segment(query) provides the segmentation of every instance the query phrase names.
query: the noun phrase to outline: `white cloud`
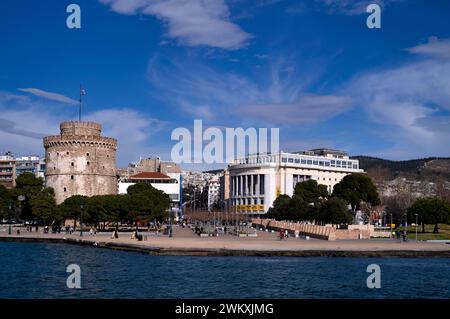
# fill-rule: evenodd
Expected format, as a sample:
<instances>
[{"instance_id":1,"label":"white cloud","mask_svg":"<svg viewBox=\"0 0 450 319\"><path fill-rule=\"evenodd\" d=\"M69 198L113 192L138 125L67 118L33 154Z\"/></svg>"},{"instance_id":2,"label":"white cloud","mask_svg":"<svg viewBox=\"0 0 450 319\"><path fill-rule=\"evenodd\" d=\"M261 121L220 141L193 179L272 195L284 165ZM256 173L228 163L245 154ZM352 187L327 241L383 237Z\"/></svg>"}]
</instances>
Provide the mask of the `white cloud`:
<instances>
[{"instance_id":1,"label":"white cloud","mask_svg":"<svg viewBox=\"0 0 450 319\"><path fill-rule=\"evenodd\" d=\"M390 4L397 2L404 1L402 0L375 0L377 1L371 0L315 0L315 2L325 9L328 14L334 14L355 15L366 14L366 9L368 5L374 3L380 5L381 8L385 7Z\"/></svg>"},{"instance_id":2,"label":"white cloud","mask_svg":"<svg viewBox=\"0 0 450 319\"><path fill-rule=\"evenodd\" d=\"M442 39L440 40L436 37L431 37L428 39L428 43L418 45L414 47L407 49L411 53L419 54L431 57L450 59L450 39Z\"/></svg>"},{"instance_id":3,"label":"white cloud","mask_svg":"<svg viewBox=\"0 0 450 319\"><path fill-rule=\"evenodd\" d=\"M57 93L50 92L35 88L20 88L17 90L24 92L29 93L42 98L51 100L67 104L75 105L79 102L78 101Z\"/></svg>"},{"instance_id":4,"label":"white cloud","mask_svg":"<svg viewBox=\"0 0 450 319\"><path fill-rule=\"evenodd\" d=\"M372 121L382 128L378 133L380 137L391 143L391 148L383 150L383 154L388 154L405 158L420 156L450 156L450 149L446 146L450 137L450 129L444 125L450 121L450 61L443 60L438 58L432 58L413 62L394 68L382 70L374 70L358 76L351 81L343 93L353 97L356 102L367 111ZM415 53L430 52L419 46L408 50ZM434 48L442 48L449 40L442 40L442 42L432 43ZM434 49L434 54L440 50Z\"/></svg>"},{"instance_id":5,"label":"white cloud","mask_svg":"<svg viewBox=\"0 0 450 319\"><path fill-rule=\"evenodd\" d=\"M11 151L16 155L27 154L34 154L43 155L44 151L42 138L47 135L54 135L59 134L59 122L72 119L73 111L62 109L59 104L49 105L38 100L23 96L0 92L0 152ZM119 166L123 166L137 159L141 155L148 156L153 155L154 145L150 143L152 135L165 127L166 123L129 108L109 108L85 114L84 118L89 121L97 121L103 125L103 135L115 138L119 141L117 156Z\"/></svg>"},{"instance_id":6,"label":"white cloud","mask_svg":"<svg viewBox=\"0 0 450 319\"><path fill-rule=\"evenodd\" d=\"M241 124L250 125L258 124L283 125L299 122L311 124L323 121L349 110L352 101L346 96L308 94L308 86L316 80L320 73L320 69L316 68L313 76L309 75L308 69L289 58L267 59L264 71L258 71L259 75L253 79L233 72L217 70L205 64L194 61L186 61L180 62L176 60L167 61L156 56L149 61L148 75L153 87L158 89L156 96L163 99L168 103L182 110L185 114L214 123L237 125Z\"/></svg>"},{"instance_id":7,"label":"white cloud","mask_svg":"<svg viewBox=\"0 0 450 319\"><path fill-rule=\"evenodd\" d=\"M325 121L349 110L351 106L352 102L350 98L343 96L321 95L301 95L294 103L266 104L262 104L246 105L238 108L234 111L241 116L269 124L277 123L281 125L292 124L302 124L315 123Z\"/></svg>"},{"instance_id":8,"label":"white cloud","mask_svg":"<svg viewBox=\"0 0 450 319\"><path fill-rule=\"evenodd\" d=\"M206 1L198 0L100 0L103 4L110 5L112 10L118 13L130 15L135 14L141 14L154 16L163 21L167 28L166 36L173 39L177 39L180 43L190 46L208 46L218 48L231 50L240 48L246 45L251 36L237 25L231 22L229 9L223 0L210 0Z\"/></svg>"},{"instance_id":9,"label":"white cloud","mask_svg":"<svg viewBox=\"0 0 450 319\"><path fill-rule=\"evenodd\" d=\"M150 137L156 132L164 128L166 123L160 120L146 116L132 109L123 108L125 109L105 109L88 114L88 119L102 124L103 131L102 135L113 137L118 139L118 162L123 164L138 159L140 155L152 155L153 148L149 146Z\"/></svg>"}]
</instances>

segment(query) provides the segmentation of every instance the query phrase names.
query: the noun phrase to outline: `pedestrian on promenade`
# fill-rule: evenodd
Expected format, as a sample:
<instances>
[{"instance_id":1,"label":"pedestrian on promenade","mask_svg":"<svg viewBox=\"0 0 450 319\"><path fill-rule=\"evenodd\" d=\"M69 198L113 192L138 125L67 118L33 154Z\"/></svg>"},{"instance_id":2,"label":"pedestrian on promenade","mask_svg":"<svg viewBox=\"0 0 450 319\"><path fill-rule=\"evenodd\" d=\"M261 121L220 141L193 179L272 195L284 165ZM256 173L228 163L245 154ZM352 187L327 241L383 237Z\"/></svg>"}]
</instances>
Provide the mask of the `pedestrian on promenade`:
<instances>
[{"instance_id":1,"label":"pedestrian on promenade","mask_svg":"<svg viewBox=\"0 0 450 319\"><path fill-rule=\"evenodd\" d=\"M280 241L281 240L283 240L284 236L284 234L283 229L280 229L279 234Z\"/></svg>"},{"instance_id":2,"label":"pedestrian on promenade","mask_svg":"<svg viewBox=\"0 0 450 319\"><path fill-rule=\"evenodd\" d=\"M39 232L39 228L36 224L35 229L36 230L34 231Z\"/></svg>"},{"instance_id":3,"label":"pedestrian on promenade","mask_svg":"<svg viewBox=\"0 0 450 319\"><path fill-rule=\"evenodd\" d=\"M17 235L20 235L20 229L17 229Z\"/></svg>"}]
</instances>

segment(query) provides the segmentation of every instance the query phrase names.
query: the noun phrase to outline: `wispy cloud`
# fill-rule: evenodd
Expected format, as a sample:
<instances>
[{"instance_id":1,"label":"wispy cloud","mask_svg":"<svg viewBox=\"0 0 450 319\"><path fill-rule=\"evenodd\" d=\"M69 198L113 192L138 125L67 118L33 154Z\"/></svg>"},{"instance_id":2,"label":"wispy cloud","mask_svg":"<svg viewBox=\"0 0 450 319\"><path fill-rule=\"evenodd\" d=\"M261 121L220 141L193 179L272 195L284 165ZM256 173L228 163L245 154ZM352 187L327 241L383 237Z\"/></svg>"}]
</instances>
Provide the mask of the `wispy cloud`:
<instances>
[{"instance_id":1,"label":"wispy cloud","mask_svg":"<svg viewBox=\"0 0 450 319\"><path fill-rule=\"evenodd\" d=\"M302 2L295 2L287 7L287 12L295 14L296 13L301 13L310 10L322 11L330 15L345 15L352 16L357 15L366 14L366 9L368 5L374 3L378 4L382 9L393 3L404 1L405 0L309 0Z\"/></svg>"},{"instance_id":2,"label":"wispy cloud","mask_svg":"<svg viewBox=\"0 0 450 319\"><path fill-rule=\"evenodd\" d=\"M383 151L387 155L407 157L430 154L444 156L450 156L450 151L448 147L443 147L450 138L450 127L445 125L450 119L450 61L437 58L442 56L441 51L448 44L448 39L439 40L435 39L430 45L419 46L409 49L410 52L431 55L428 59L415 61L398 67L379 70L373 70L352 79L343 93L353 97L356 102L369 114L370 120L380 126L379 136L391 143L392 147Z\"/></svg>"},{"instance_id":3,"label":"wispy cloud","mask_svg":"<svg viewBox=\"0 0 450 319\"><path fill-rule=\"evenodd\" d=\"M265 58L264 70L258 71L258 76L251 77L235 72L219 70L199 61L185 61L181 62L176 59L169 60L156 56L150 60L148 71L149 79L159 98L165 99L165 102L196 118L206 120L210 123L224 124L229 123L236 125L243 123L247 125L260 124L275 126L291 124L296 122L312 124L326 120L349 110L351 103L349 97L324 94L312 94L308 91L308 87L317 80L321 70L316 68L314 72L309 72L306 67L299 66L295 59L283 57L273 59Z\"/></svg>"},{"instance_id":4,"label":"wispy cloud","mask_svg":"<svg viewBox=\"0 0 450 319\"><path fill-rule=\"evenodd\" d=\"M195 0L100 0L100 2L110 6L112 10L118 13L128 15L141 14L154 16L164 22L168 30L166 34L168 38L176 39L182 44L190 46L206 46L230 50L241 48L246 45L251 36L236 24L230 21L230 14L227 4L222 0L213 0L209 1Z\"/></svg>"},{"instance_id":5,"label":"wispy cloud","mask_svg":"<svg viewBox=\"0 0 450 319\"><path fill-rule=\"evenodd\" d=\"M310 124L325 121L347 111L351 108L352 102L351 98L344 96L322 95L301 95L294 103L262 104L245 105L235 109L235 113L245 117L268 124L276 122L280 125L293 124Z\"/></svg>"},{"instance_id":6,"label":"wispy cloud","mask_svg":"<svg viewBox=\"0 0 450 319\"><path fill-rule=\"evenodd\" d=\"M450 59L450 39L439 39L436 37L430 37L427 43L418 45L414 47L407 49L409 52L426 56L431 57L447 59Z\"/></svg>"},{"instance_id":7,"label":"wispy cloud","mask_svg":"<svg viewBox=\"0 0 450 319\"><path fill-rule=\"evenodd\" d=\"M61 102L49 106L38 99L0 91L0 151L12 151L16 154L44 154L42 138L47 135L59 134L59 125L61 121L70 120L72 112L61 108ZM119 165L125 165L131 161L135 160L141 155L151 155L154 148L153 134L165 128L167 123L130 108L107 108L84 115L86 120L98 121L103 127L103 135L116 138L119 142L117 158Z\"/></svg>"},{"instance_id":8,"label":"wispy cloud","mask_svg":"<svg viewBox=\"0 0 450 319\"><path fill-rule=\"evenodd\" d=\"M79 102L78 101L58 93L50 92L35 88L20 88L17 90L24 92L32 94L38 97L63 103L68 104L75 105Z\"/></svg>"}]
</instances>

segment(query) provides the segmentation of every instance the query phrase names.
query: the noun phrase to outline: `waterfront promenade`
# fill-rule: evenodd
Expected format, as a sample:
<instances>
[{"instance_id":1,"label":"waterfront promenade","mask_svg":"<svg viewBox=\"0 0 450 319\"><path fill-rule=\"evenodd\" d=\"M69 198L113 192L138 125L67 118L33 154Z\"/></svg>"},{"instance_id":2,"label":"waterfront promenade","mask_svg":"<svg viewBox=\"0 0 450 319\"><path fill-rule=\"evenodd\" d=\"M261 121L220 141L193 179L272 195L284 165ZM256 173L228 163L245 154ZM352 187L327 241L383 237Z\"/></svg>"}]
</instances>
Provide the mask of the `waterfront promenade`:
<instances>
[{"instance_id":1,"label":"waterfront promenade","mask_svg":"<svg viewBox=\"0 0 450 319\"><path fill-rule=\"evenodd\" d=\"M226 255L281 256L400 256L404 257L433 256L450 257L450 244L415 241L411 239L407 242L391 239L347 240L328 241L313 239L308 240L292 237L279 241L277 234L260 231L257 232L258 237L238 237L230 235L225 235L217 237L200 237L194 234L191 229L174 226L173 237L170 238L166 235L155 235L139 232L147 238L143 242L131 238L131 233L127 232L119 233L119 238L115 239L111 238L111 233L100 233L94 236L85 231L81 238L78 231L70 235L64 233L58 234L48 234L29 232L24 228L21 229L21 235L17 235L15 229L12 235L8 235L7 227L0 226L0 241L44 241L65 242L75 244L82 244L121 250L136 251L161 255Z\"/></svg>"}]
</instances>

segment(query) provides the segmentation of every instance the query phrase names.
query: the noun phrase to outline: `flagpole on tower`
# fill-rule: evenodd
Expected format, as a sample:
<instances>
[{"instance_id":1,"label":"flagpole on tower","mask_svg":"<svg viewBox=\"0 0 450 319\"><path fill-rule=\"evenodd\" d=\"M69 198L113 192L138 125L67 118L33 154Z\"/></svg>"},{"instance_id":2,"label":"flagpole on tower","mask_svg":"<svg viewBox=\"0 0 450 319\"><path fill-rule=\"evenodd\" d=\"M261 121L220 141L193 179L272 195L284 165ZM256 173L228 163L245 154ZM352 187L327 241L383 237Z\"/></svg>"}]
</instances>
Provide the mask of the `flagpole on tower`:
<instances>
[{"instance_id":1,"label":"flagpole on tower","mask_svg":"<svg viewBox=\"0 0 450 319\"><path fill-rule=\"evenodd\" d=\"M79 120L81 123L81 118L82 102L82 96L86 94L85 90L83 89L81 83L80 85L79 106Z\"/></svg>"}]
</instances>

